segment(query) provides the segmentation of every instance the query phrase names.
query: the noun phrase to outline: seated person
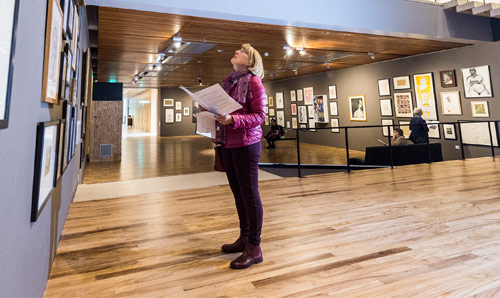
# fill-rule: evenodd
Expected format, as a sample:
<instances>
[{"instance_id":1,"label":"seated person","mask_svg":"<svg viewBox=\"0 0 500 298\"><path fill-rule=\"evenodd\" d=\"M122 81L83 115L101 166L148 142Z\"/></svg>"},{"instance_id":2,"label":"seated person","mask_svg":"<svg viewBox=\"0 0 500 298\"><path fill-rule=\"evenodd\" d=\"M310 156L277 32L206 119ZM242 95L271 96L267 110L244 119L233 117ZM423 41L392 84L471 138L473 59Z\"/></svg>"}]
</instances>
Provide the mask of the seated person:
<instances>
[{"instance_id":1,"label":"seated person","mask_svg":"<svg viewBox=\"0 0 500 298\"><path fill-rule=\"evenodd\" d=\"M396 146L403 145L407 145L411 143L404 137L404 134L402 130L403 129L398 128L394 128L393 131L393 137L391 141L391 145Z\"/></svg>"},{"instance_id":2,"label":"seated person","mask_svg":"<svg viewBox=\"0 0 500 298\"><path fill-rule=\"evenodd\" d=\"M282 134L282 127L278 125L275 118L274 118L272 119L271 120L271 129L267 134L265 137L268 143L267 149L274 149L275 147L275 140L280 139Z\"/></svg>"},{"instance_id":3,"label":"seated person","mask_svg":"<svg viewBox=\"0 0 500 298\"><path fill-rule=\"evenodd\" d=\"M414 116L410 121L410 127L411 133L409 139L415 143L415 144L422 143L427 143L428 141L428 135L429 129L426 124L426 122L422 117L422 109L420 108L415 108L414 111Z\"/></svg>"}]
</instances>

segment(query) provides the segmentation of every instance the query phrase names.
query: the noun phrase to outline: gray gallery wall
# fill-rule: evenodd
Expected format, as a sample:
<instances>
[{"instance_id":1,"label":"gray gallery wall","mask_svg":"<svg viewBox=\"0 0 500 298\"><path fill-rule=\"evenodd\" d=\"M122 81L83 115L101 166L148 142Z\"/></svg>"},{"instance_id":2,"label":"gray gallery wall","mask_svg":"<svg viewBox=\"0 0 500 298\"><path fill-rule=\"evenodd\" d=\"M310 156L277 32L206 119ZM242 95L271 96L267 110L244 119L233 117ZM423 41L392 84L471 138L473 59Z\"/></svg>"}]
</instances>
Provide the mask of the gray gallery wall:
<instances>
[{"instance_id":1,"label":"gray gallery wall","mask_svg":"<svg viewBox=\"0 0 500 298\"><path fill-rule=\"evenodd\" d=\"M35 1L20 1L13 81L9 121L9 128L0 130L0 284L0 297L41 297L44 291L52 262L65 221L69 206L72 201L81 172L79 162L80 158L79 145L75 155L58 184L38 220L34 224L30 222L34 165L36 127L38 122L42 122L61 119L63 105L52 105L40 102L43 66L45 31L45 14L47 1L41 0ZM86 32L85 16L81 14L82 32ZM81 43L87 43L86 36L81 35Z\"/></svg>"},{"instance_id":2,"label":"gray gallery wall","mask_svg":"<svg viewBox=\"0 0 500 298\"><path fill-rule=\"evenodd\" d=\"M192 98L182 90L176 87L174 88L161 88L160 92L158 108L158 120L160 124L159 136L178 136L195 135L195 123L192 122ZM165 123L165 109L175 109L175 105L167 107L163 106L163 99L174 99L175 102L182 101L182 108L189 107L190 112L188 116L182 116L182 121L173 123ZM203 88L189 88L190 91L194 93ZM177 113L183 113L183 109L174 111L174 116L176 112Z\"/></svg>"}]
</instances>

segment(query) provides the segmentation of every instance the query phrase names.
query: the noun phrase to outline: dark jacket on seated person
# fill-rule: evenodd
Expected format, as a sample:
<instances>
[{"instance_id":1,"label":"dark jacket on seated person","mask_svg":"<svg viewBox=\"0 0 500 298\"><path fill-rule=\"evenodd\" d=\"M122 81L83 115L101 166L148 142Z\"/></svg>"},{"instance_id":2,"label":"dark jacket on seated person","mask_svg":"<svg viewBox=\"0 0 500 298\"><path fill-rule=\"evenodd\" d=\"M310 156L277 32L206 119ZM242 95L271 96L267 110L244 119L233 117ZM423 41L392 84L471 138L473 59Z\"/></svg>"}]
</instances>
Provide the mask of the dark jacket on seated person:
<instances>
[{"instance_id":1,"label":"dark jacket on seated person","mask_svg":"<svg viewBox=\"0 0 500 298\"><path fill-rule=\"evenodd\" d=\"M406 139L404 136L396 136L398 137L394 137L391 141L391 145L395 146L406 145L410 144Z\"/></svg>"},{"instance_id":2,"label":"dark jacket on seated person","mask_svg":"<svg viewBox=\"0 0 500 298\"><path fill-rule=\"evenodd\" d=\"M426 124L426 121L419 116L417 115L411 119L410 123L410 127L411 133L409 138L412 141L416 144L419 143L427 143L428 141L428 133L429 129Z\"/></svg>"}]
</instances>

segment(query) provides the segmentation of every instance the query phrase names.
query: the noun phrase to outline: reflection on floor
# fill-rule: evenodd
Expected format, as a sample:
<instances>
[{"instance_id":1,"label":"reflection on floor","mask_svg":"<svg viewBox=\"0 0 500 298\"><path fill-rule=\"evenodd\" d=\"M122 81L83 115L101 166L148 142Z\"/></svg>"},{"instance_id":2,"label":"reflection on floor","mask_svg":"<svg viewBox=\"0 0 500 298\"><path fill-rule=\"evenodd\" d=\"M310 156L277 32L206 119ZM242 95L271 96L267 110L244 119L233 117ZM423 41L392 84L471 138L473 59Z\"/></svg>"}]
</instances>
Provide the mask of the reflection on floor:
<instances>
[{"instance_id":1,"label":"reflection on floor","mask_svg":"<svg viewBox=\"0 0 500 298\"><path fill-rule=\"evenodd\" d=\"M292 178L260 182L260 189L264 207L263 247L264 262L246 270L230 270L228 264L237 254L222 254L219 245L234 239L238 234L237 216L229 186L220 186L76 203L71 206L45 292L46 297L323 297L499 297L500 242L498 238L500 231L500 159L481 158L472 160L403 166L393 169L379 169L314 176L302 179Z\"/></svg>"},{"instance_id":2,"label":"reflection on floor","mask_svg":"<svg viewBox=\"0 0 500 298\"><path fill-rule=\"evenodd\" d=\"M145 137L125 138L122 142L122 161L111 162L88 163L85 174L84 183L88 184L148 178L209 172L213 171L213 155L212 142L206 138L198 136L185 136L183 137ZM341 149L332 147L301 143L301 162L307 164L346 164L345 149ZM261 157L261 162L268 163L297 163L296 142L291 140L277 142L277 149L265 149L264 141ZM364 157L364 152L350 150L350 157Z\"/></svg>"}]
</instances>

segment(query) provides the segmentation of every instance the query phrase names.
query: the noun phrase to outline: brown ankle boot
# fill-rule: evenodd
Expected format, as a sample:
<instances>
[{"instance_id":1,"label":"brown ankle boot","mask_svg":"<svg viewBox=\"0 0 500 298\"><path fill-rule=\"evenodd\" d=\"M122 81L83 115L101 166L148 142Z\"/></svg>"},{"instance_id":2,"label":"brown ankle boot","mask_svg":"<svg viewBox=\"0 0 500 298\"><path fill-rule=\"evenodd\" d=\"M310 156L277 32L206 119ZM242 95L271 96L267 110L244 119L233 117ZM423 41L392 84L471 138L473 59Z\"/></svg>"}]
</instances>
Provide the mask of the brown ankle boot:
<instances>
[{"instance_id":1,"label":"brown ankle boot","mask_svg":"<svg viewBox=\"0 0 500 298\"><path fill-rule=\"evenodd\" d=\"M248 236L246 236L240 235L240 236L234 243L230 244L226 244L222 245L221 250L225 253L231 253L242 252L246 249L245 248L248 241Z\"/></svg>"},{"instance_id":2,"label":"brown ankle boot","mask_svg":"<svg viewBox=\"0 0 500 298\"><path fill-rule=\"evenodd\" d=\"M244 269L256 264L263 262L262 252L260 246L258 245L254 245L250 243L247 243L246 247L242 255L241 255L230 263L230 267L234 269Z\"/></svg>"}]
</instances>

